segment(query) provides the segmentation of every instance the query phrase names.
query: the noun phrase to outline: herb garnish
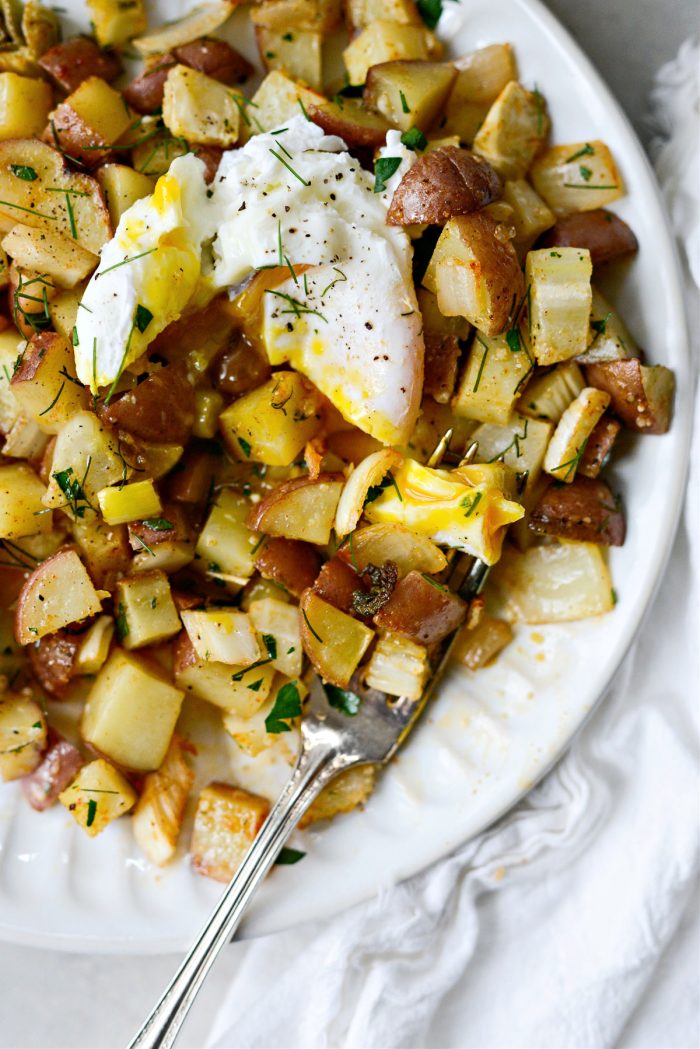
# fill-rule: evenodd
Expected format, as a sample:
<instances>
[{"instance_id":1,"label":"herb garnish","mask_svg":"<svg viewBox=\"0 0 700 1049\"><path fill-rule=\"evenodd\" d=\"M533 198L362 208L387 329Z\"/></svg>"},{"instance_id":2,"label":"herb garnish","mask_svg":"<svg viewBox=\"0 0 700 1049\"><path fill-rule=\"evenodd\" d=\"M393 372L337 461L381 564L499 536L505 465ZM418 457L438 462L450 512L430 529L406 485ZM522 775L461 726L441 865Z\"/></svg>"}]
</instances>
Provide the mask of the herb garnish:
<instances>
[{"instance_id":1,"label":"herb garnish","mask_svg":"<svg viewBox=\"0 0 700 1049\"><path fill-rule=\"evenodd\" d=\"M469 518L473 514L482 498L482 493L478 491L472 499L468 496L465 497L460 504L461 507L465 508L465 518Z\"/></svg>"},{"instance_id":2,"label":"herb garnish","mask_svg":"<svg viewBox=\"0 0 700 1049\"><path fill-rule=\"evenodd\" d=\"M270 147L269 151L284 167L288 169L293 176L306 187L310 186L311 183L305 179L278 153Z\"/></svg>"},{"instance_id":3,"label":"herb garnish","mask_svg":"<svg viewBox=\"0 0 700 1049\"><path fill-rule=\"evenodd\" d=\"M128 636L129 632L129 626L124 605L120 602L118 606L117 613L115 617L115 627L118 639L122 640Z\"/></svg>"},{"instance_id":4,"label":"herb garnish","mask_svg":"<svg viewBox=\"0 0 700 1049\"><path fill-rule=\"evenodd\" d=\"M563 478L565 481L575 472L585 451L588 441L588 437L586 437L572 458L551 469L552 474L565 468L567 468Z\"/></svg>"},{"instance_id":5,"label":"herb garnish","mask_svg":"<svg viewBox=\"0 0 700 1049\"><path fill-rule=\"evenodd\" d=\"M306 853L299 850L284 846L280 851L275 861L275 865L291 865L295 864L305 857Z\"/></svg>"},{"instance_id":6,"label":"herb garnish","mask_svg":"<svg viewBox=\"0 0 700 1049\"><path fill-rule=\"evenodd\" d=\"M347 716L356 716L360 709L361 703L361 698L355 693L330 684L324 684L324 689L330 706Z\"/></svg>"},{"instance_id":7,"label":"herb garnish","mask_svg":"<svg viewBox=\"0 0 700 1049\"><path fill-rule=\"evenodd\" d=\"M442 14L443 9L442 4L442 0L417 0L417 6L420 14L426 26L430 29L434 29L438 22Z\"/></svg>"},{"instance_id":8,"label":"herb garnish","mask_svg":"<svg viewBox=\"0 0 700 1049\"><path fill-rule=\"evenodd\" d=\"M346 282L348 278L344 272L334 265L333 270L340 275L333 280L321 291L321 298L323 298L327 292L331 290L337 283Z\"/></svg>"},{"instance_id":9,"label":"herb garnish","mask_svg":"<svg viewBox=\"0 0 700 1049\"><path fill-rule=\"evenodd\" d=\"M161 517L159 518L155 518L143 519L142 524L151 530L160 531L169 531L173 529L173 524L169 521Z\"/></svg>"},{"instance_id":10,"label":"herb garnish","mask_svg":"<svg viewBox=\"0 0 700 1049\"><path fill-rule=\"evenodd\" d=\"M275 289L266 289L265 293L279 298L290 304L291 309L287 310L280 310L280 315L293 314L298 318L305 314L317 316L326 323L328 323L327 318L317 310L309 307L299 300L285 293L280 292Z\"/></svg>"},{"instance_id":11,"label":"herb garnish","mask_svg":"<svg viewBox=\"0 0 700 1049\"><path fill-rule=\"evenodd\" d=\"M565 163L570 163L580 158L581 157L596 154L594 149L588 142L583 147L565 160Z\"/></svg>"},{"instance_id":12,"label":"herb garnish","mask_svg":"<svg viewBox=\"0 0 700 1049\"><path fill-rule=\"evenodd\" d=\"M483 342L481 338L477 335L476 337L478 342L484 347L484 350L478 370L475 382L472 389L472 392L477 393L481 380L484 368L489 351L489 346Z\"/></svg>"},{"instance_id":13,"label":"herb garnish","mask_svg":"<svg viewBox=\"0 0 700 1049\"><path fill-rule=\"evenodd\" d=\"M28 165L10 164L10 171L17 177L25 181L35 181L38 177L38 175L34 168Z\"/></svg>"},{"instance_id":14,"label":"herb garnish","mask_svg":"<svg viewBox=\"0 0 700 1049\"><path fill-rule=\"evenodd\" d=\"M35 209L26 207L10 202L11 201L0 200L0 205L7 206L51 221L56 221L56 217L35 210Z\"/></svg>"},{"instance_id":15,"label":"herb garnish","mask_svg":"<svg viewBox=\"0 0 700 1049\"><path fill-rule=\"evenodd\" d=\"M398 169L401 163L401 157L382 157L377 160L375 164L375 181L373 189L374 193L383 193L386 189L386 181L392 177Z\"/></svg>"},{"instance_id":16,"label":"herb garnish","mask_svg":"<svg viewBox=\"0 0 700 1049\"><path fill-rule=\"evenodd\" d=\"M243 452L246 457L250 457L251 451L251 445L248 441L241 437L238 437L238 442Z\"/></svg>"},{"instance_id":17,"label":"herb garnish","mask_svg":"<svg viewBox=\"0 0 700 1049\"><path fill-rule=\"evenodd\" d=\"M523 430L522 434L515 433L511 442L501 451L486 462L492 463L504 457L511 448L515 449L516 458L519 458L521 454L520 447L520 441L524 441L527 437L529 419L524 419Z\"/></svg>"},{"instance_id":18,"label":"herb garnish","mask_svg":"<svg viewBox=\"0 0 700 1049\"><path fill-rule=\"evenodd\" d=\"M408 114L410 113L410 108L406 99L404 92L400 90L399 92L401 104L402 109L403 113Z\"/></svg>"},{"instance_id":19,"label":"herb garnish","mask_svg":"<svg viewBox=\"0 0 700 1049\"><path fill-rule=\"evenodd\" d=\"M307 615L306 610L302 609L302 614L306 624L313 636L322 644L325 643L323 639L316 631L311 624Z\"/></svg>"},{"instance_id":20,"label":"herb garnish","mask_svg":"<svg viewBox=\"0 0 700 1049\"><path fill-rule=\"evenodd\" d=\"M39 416L44 416L55 406L59 399L65 387L65 381L61 383L61 384L56 395L49 405L43 410L39 414Z\"/></svg>"},{"instance_id":21,"label":"herb garnish","mask_svg":"<svg viewBox=\"0 0 700 1049\"><path fill-rule=\"evenodd\" d=\"M368 563L361 574L369 576L371 583L369 592L359 589L354 591L352 595L352 609L360 615L365 616L372 616L377 614L390 598L396 586L398 579L398 568L395 562L388 560L381 566Z\"/></svg>"},{"instance_id":22,"label":"herb garnish","mask_svg":"<svg viewBox=\"0 0 700 1049\"><path fill-rule=\"evenodd\" d=\"M265 728L268 733L275 734L292 731L290 726L288 720L300 716L302 712L301 700L296 685L292 682L287 682L278 692L273 706L265 721Z\"/></svg>"},{"instance_id":23,"label":"herb garnish","mask_svg":"<svg viewBox=\"0 0 700 1049\"><path fill-rule=\"evenodd\" d=\"M84 486L92 461L91 454L87 461L86 469L81 481L74 475L73 468L69 466L64 470L52 474L59 488L67 500L66 506L68 506L76 519L84 519L86 509L95 509L85 495Z\"/></svg>"},{"instance_id":24,"label":"herb garnish","mask_svg":"<svg viewBox=\"0 0 700 1049\"><path fill-rule=\"evenodd\" d=\"M100 271L95 274L95 280L103 276L107 273L129 263L151 254L158 250L156 247L130 257L128 256L119 262L110 266L105 269Z\"/></svg>"},{"instance_id":25,"label":"herb garnish","mask_svg":"<svg viewBox=\"0 0 700 1049\"><path fill-rule=\"evenodd\" d=\"M603 319L591 321L591 328L599 335L605 334L608 322L612 316L612 310Z\"/></svg>"},{"instance_id":26,"label":"herb garnish","mask_svg":"<svg viewBox=\"0 0 700 1049\"><path fill-rule=\"evenodd\" d=\"M136 307L134 319L134 324L140 333L144 333L148 327L153 318L153 313L146 307L139 303Z\"/></svg>"},{"instance_id":27,"label":"herb garnish","mask_svg":"<svg viewBox=\"0 0 700 1049\"><path fill-rule=\"evenodd\" d=\"M262 640L266 648L269 659L273 660L277 658L277 643L275 637L270 634L262 634Z\"/></svg>"},{"instance_id":28,"label":"herb garnish","mask_svg":"<svg viewBox=\"0 0 700 1049\"><path fill-rule=\"evenodd\" d=\"M97 810L97 802L93 798L88 800L87 810L86 827L90 827L94 822Z\"/></svg>"},{"instance_id":29,"label":"herb garnish","mask_svg":"<svg viewBox=\"0 0 700 1049\"><path fill-rule=\"evenodd\" d=\"M428 143L426 137L418 127L413 127L402 134L400 140L403 145L414 151L422 151L426 149Z\"/></svg>"},{"instance_id":30,"label":"herb garnish","mask_svg":"<svg viewBox=\"0 0 700 1049\"><path fill-rule=\"evenodd\" d=\"M436 589L443 592L448 593L449 589L438 582L431 576L425 573L421 573L423 579Z\"/></svg>"}]
</instances>

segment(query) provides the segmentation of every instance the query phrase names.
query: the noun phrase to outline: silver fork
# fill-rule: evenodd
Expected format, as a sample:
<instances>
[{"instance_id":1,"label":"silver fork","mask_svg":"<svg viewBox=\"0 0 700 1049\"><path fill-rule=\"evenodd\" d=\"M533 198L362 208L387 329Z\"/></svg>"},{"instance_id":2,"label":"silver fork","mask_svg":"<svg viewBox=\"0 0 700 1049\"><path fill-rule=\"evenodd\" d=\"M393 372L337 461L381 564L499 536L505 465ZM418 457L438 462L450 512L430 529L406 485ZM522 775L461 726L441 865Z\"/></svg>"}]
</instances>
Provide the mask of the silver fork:
<instances>
[{"instance_id":1,"label":"silver fork","mask_svg":"<svg viewBox=\"0 0 700 1049\"><path fill-rule=\"evenodd\" d=\"M130 1045L128 1049L170 1049L207 974L222 947L231 939L254 892L274 862L285 841L315 798L332 779L345 770L364 764L385 765L393 756L424 708L446 668L453 643L459 630L443 641L433 660L431 676L423 693L417 700L389 697L375 690L358 688L362 701L357 715L349 717L331 706L320 678L312 677L308 705L301 723L301 750L292 776L275 804L243 861L165 992ZM477 596L489 570L483 562L463 554L454 559L446 570L444 582L468 602ZM428 461L431 466L437 466L447 451L451 432L443 437ZM461 462L469 462L476 449L473 445Z\"/></svg>"}]
</instances>

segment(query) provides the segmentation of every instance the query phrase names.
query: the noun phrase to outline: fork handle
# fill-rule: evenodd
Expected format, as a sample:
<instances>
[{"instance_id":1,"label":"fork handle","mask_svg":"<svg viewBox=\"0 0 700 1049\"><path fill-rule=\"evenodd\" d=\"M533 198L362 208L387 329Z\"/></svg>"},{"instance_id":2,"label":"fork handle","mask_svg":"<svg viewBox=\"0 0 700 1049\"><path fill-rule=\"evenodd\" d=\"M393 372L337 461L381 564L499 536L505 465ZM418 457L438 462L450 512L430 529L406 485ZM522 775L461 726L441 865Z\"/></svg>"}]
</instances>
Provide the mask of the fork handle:
<instances>
[{"instance_id":1,"label":"fork handle","mask_svg":"<svg viewBox=\"0 0 700 1049\"><path fill-rule=\"evenodd\" d=\"M267 818L238 870L227 887L211 917L206 924L161 998L130 1045L128 1049L170 1049L209 970L222 947L230 940L251 897L276 858L284 842L308 807L323 788L333 777L354 763L329 743L319 740L316 745L308 749L303 748L293 774Z\"/></svg>"}]
</instances>

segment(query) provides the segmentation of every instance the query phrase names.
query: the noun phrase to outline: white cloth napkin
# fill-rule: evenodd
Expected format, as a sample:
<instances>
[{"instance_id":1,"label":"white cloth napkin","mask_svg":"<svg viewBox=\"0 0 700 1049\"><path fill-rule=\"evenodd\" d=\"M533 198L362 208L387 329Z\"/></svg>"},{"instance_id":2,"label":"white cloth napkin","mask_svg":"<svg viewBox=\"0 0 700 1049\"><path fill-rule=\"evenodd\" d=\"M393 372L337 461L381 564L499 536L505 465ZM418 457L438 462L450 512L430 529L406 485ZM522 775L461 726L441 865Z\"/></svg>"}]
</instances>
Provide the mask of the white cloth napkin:
<instances>
[{"instance_id":1,"label":"white cloth napkin","mask_svg":"<svg viewBox=\"0 0 700 1049\"><path fill-rule=\"evenodd\" d=\"M556 769L498 825L421 875L323 925L313 925L229 948L236 972L207 1044L218 1049L305 1049L309 1047L459 1047L609 1047L613 1045L687 1048L698 1044L700 970L689 933L669 957L671 979L664 978L661 963L693 899L699 871L697 725L700 571L698 544L700 471L695 453L688 501L666 578L634 646L601 707ZM676 60L660 70L652 97L658 142L656 166L683 254L696 355L700 277L700 186L698 48L685 44ZM627 1025L640 1006L646 1009L633 1034Z\"/></svg>"}]
</instances>

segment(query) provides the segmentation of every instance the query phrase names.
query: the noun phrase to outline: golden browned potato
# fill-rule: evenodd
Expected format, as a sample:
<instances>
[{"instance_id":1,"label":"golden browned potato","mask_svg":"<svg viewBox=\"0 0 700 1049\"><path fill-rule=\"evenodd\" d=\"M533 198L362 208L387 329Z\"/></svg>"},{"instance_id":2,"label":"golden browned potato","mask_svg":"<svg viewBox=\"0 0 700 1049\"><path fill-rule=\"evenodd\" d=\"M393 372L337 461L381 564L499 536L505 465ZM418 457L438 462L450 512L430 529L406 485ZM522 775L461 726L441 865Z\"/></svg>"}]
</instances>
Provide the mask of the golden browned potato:
<instances>
[{"instance_id":1,"label":"golden browned potato","mask_svg":"<svg viewBox=\"0 0 700 1049\"><path fill-rule=\"evenodd\" d=\"M279 583L290 593L299 597L302 592L313 585L319 573L320 557L312 546L301 541L279 537L269 537L263 544L255 557L255 566L262 577Z\"/></svg>"},{"instance_id":2,"label":"golden browned potato","mask_svg":"<svg viewBox=\"0 0 700 1049\"><path fill-rule=\"evenodd\" d=\"M273 29L263 25L255 25L255 33L259 54L264 67L269 70L280 69L312 88L320 91L323 85L322 54L323 36L320 31L299 28Z\"/></svg>"},{"instance_id":3,"label":"golden browned potato","mask_svg":"<svg viewBox=\"0 0 700 1049\"><path fill-rule=\"evenodd\" d=\"M49 116L49 124L44 133L44 141L50 145L57 145L61 151L90 168L96 166L108 155L110 147L128 130L133 121L133 115L119 93L100 77L92 76L82 82Z\"/></svg>"},{"instance_id":4,"label":"golden browned potato","mask_svg":"<svg viewBox=\"0 0 700 1049\"><path fill-rule=\"evenodd\" d=\"M303 477L284 482L266 495L248 514L247 524L250 529L270 535L302 540L321 545L328 543L344 481L343 475L336 473L320 474L317 478Z\"/></svg>"},{"instance_id":5,"label":"golden browned potato","mask_svg":"<svg viewBox=\"0 0 700 1049\"><path fill-rule=\"evenodd\" d=\"M421 156L403 177L393 196L387 217L388 225L435 224L442 225L454 216L464 215L477 211L500 197L502 190L501 179L487 161L471 152L452 146L447 146L427 152Z\"/></svg>"},{"instance_id":6,"label":"golden browned potato","mask_svg":"<svg viewBox=\"0 0 700 1049\"><path fill-rule=\"evenodd\" d=\"M473 149L486 158L505 179L519 179L525 176L534 158L545 142L550 127L544 100L538 91L530 92L513 79L503 89L492 105L474 138Z\"/></svg>"},{"instance_id":7,"label":"golden browned potato","mask_svg":"<svg viewBox=\"0 0 700 1049\"><path fill-rule=\"evenodd\" d=\"M627 427L641 433L664 434L669 428L675 383L674 374L662 365L647 367L635 358L596 363L586 366L586 379L590 385L610 394L610 407Z\"/></svg>"},{"instance_id":8,"label":"golden browned potato","mask_svg":"<svg viewBox=\"0 0 700 1049\"><path fill-rule=\"evenodd\" d=\"M85 568L74 549L64 548L38 565L26 581L18 598L15 614L15 638L20 645L28 645L73 623L80 622L101 611L101 596L95 589Z\"/></svg>"},{"instance_id":9,"label":"golden browned potato","mask_svg":"<svg viewBox=\"0 0 700 1049\"><path fill-rule=\"evenodd\" d=\"M384 144L387 131L391 126L384 117L373 112L356 99L337 96L335 100L308 106L309 117L329 134L339 135L350 146L361 146L377 148Z\"/></svg>"},{"instance_id":10,"label":"golden browned potato","mask_svg":"<svg viewBox=\"0 0 700 1049\"><path fill-rule=\"evenodd\" d=\"M5 691L0 698L0 780L11 781L33 772L41 762L41 755L46 746L47 728L45 717L39 705L30 695Z\"/></svg>"},{"instance_id":11,"label":"golden browned potato","mask_svg":"<svg viewBox=\"0 0 700 1049\"><path fill-rule=\"evenodd\" d=\"M230 881L243 859L269 812L270 806L266 799L225 783L216 782L208 785L201 793L198 800L190 846L190 853L193 867L198 873L222 882Z\"/></svg>"},{"instance_id":12,"label":"golden browned potato","mask_svg":"<svg viewBox=\"0 0 700 1049\"><path fill-rule=\"evenodd\" d=\"M400 580L389 599L374 617L374 621L377 626L401 635L426 646L439 642L456 629L466 618L467 606L461 598L422 573L413 571Z\"/></svg>"},{"instance_id":13,"label":"golden browned potato","mask_svg":"<svg viewBox=\"0 0 700 1049\"><path fill-rule=\"evenodd\" d=\"M45 123L52 101L51 87L43 80L19 75L13 71L0 72L0 139L13 139L40 133Z\"/></svg>"},{"instance_id":14,"label":"golden browned potato","mask_svg":"<svg viewBox=\"0 0 700 1049\"><path fill-rule=\"evenodd\" d=\"M370 646L375 634L369 627L319 597L312 589L304 593L300 601L300 624L303 647L313 666L323 679L341 688L347 687L358 665Z\"/></svg>"},{"instance_id":15,"label":"golden browned potato","mask_svg":"<svg viewBox=\"0 0 700 1049\"><path fill-rule=\"evenodd\" d=\"M456 134L463 143L471 144L490 107L508 82L517 79L517 70L513 50L510 44L493 44L458 58L454 63L458 74L445 107L445 112L439 126L442 133L446 135Z\"/></svg>"},{"instance_id":16,"label":"golden browned potato","mask_svg":"<svg viewBox=\"0 0 700 1049\"><path fill-rule=\"evenodd\" d=\"M525 280L515 251L510 241L501 236L502 227L483 211L450 219L445 226L423 280L424 285L436 294L440 311L447 316L462 316L487 335L497 335L504 331L513 318L513 310L522 300L525 293Z\"/></svg>"},{"instance_id":17,"label":"golden browned potato","mask_svg":"<svg viewBox=\"0 0 700 1049\"><path fill-rule=\"evenodd\" d=\"M394 126L406 132L414 126L425 132L432 126L443 107L455 79L456 71L451 64L416 60L397 60L376 64L369 68L363 95L364 102L381 114Z\"/></svg>"},{"instance_id":18,"label":"golden browned potato","mask_svg":"<svg viewBox=\"0 0 700 1049\"><path fill-rule=\"evenodd\" d=\"M638 248L638 242L634 233L627 223L614 213L601 208L586 212L577 212L560 218L539 242L539 247L579 247L589 249L593 266L635 253Z\"/></svg>"},{"instance_id":19,"label":"golden browned potato","mask_svg":"<svg viewBox=\"0 0 700 1049\"><path fill-rule=\"evenodd\" d=\"M143 382L101 410L101 419L110 425L126 430L138 438L148 441L173 442L181 445L188 439L194 420L194 391L182 368L175 365L169 365L155 371Z\"/></svg>"},{"instance_id":20,"label":"golden browned potato","mask_svg":"<svg viewBox=\"0 0 700 1049\"><path fill-rule=\"evenodd\" d=\"M462 630L451 652L452 657L473 671L488 665L513 638L513 630L509 623L482 612L477 625L473 628L468 625Z\"/></svg>"},{"instance_id":21,"label":"golden browned potato","mask_svg":"<svg viewBox=\"0 0 700 1049\"><path fill-rule=\"evenodd\" d=\"M68 419L78 411L88 408L89 392L75 379L74 358L71 344L66 338L54 332L42 332L33 336L23 354L20 364L12 377L11 388L24 414L34 419L46 433L58 433Z\"/></svg>"},{"instance_id":22,"label":"golden browned potato","mask_svg":"<svg viewBox=\"0 0 700 1049\"><path fill-rule=\"evenodd\" d=\"M612 416L605 413L596 425L589 437L578 467L578 472L589 478L596 478L607 461L610 455L616 439L621 428L621 423Z\"/></svg>"},{"instance_id":23,"label":"golden browned potato","mask_svg":"<svg viewBox=\"0 0 700 1049\"><path fill-rule=\"evenodd\" d=\"M605 482L577 476L570 485L550 485L530 514L528 527L537 533L554 536L565 539L611 546L623 546L625 535L625 520L620 501Z\"/></svg>"},{"instance_id":24,"label":"golden browned potato","mask_svg":"<svg viewBox=\"0 0 700 1049\"><path fill-rule=\"evenodd\" d=\"M109 83L118 77L122 70L121 62L116 52L101 50L92 39L82 36L77 36L53 46L39 58L38 64L64 92L69 94L75 91L83 81L93 76L98 76Z\"/></svg>"}]
</instances>

